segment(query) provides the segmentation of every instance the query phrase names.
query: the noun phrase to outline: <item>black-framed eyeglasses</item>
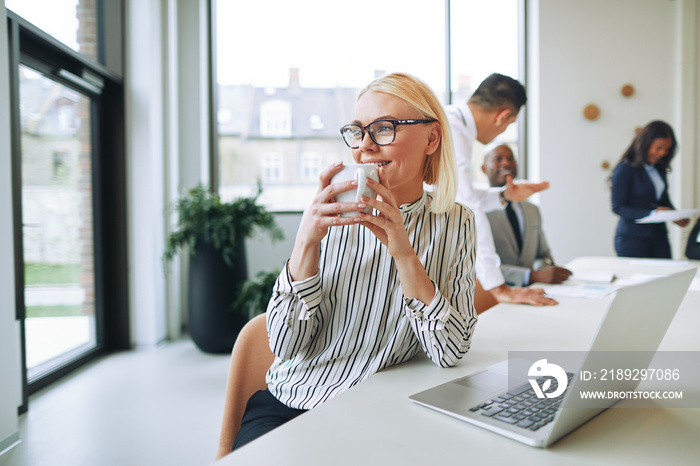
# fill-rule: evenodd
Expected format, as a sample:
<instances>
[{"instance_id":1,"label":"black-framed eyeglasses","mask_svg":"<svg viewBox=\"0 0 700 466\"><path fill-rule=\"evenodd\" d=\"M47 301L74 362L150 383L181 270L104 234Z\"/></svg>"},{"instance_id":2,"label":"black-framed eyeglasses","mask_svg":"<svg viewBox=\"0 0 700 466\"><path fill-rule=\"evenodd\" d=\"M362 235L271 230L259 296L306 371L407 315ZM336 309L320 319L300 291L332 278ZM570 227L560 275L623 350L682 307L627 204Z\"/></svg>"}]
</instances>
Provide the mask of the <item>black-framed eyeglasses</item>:
<instances>
[{"instance_id":1,"label":"black-framed eyeglasses","mask_svg":"<svg viewBox=\"0 0 700 466\"><path fill-rule=\"evenodd\" d=\"M365 130L369 135L373 142L381 146L388 145L395 141L396 133L396 127L399 125L412 125L426 123L431 123L437 121L433 119L412 119L400 120L380 119L372 122L366 126L362 126L357 124L349 124L340 128L340 132L345 142L350 148L355 149L359 147L365 135Z\"/></svg>"}]
</instances>

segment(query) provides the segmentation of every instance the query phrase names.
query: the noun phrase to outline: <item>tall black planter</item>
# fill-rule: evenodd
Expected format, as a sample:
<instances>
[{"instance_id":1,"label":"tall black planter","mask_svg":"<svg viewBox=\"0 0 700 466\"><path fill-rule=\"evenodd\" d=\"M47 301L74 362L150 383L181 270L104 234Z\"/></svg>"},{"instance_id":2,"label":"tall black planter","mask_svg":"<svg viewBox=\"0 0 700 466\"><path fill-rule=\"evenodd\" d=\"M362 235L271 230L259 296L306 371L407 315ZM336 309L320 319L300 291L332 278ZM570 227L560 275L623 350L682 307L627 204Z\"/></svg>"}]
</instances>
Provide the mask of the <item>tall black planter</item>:
<instances>
[{"instance_id":1,"label":"tall black planter","mask_svg":"<svg viewBox=\"0 0 700 466\"><path fill-rule=\"evenodd\" d=\"M230 308L237 296L240 285L247 279L247 274L244 244L239 244L239 253L233 260L233 268L227 266L220 251L200 239L190 260L188 283L188 327L190 335L196 345L203 351L209 353L229 353L241 329L248 319L247 312L237 312Z\"/></svg>"}]
</instances>

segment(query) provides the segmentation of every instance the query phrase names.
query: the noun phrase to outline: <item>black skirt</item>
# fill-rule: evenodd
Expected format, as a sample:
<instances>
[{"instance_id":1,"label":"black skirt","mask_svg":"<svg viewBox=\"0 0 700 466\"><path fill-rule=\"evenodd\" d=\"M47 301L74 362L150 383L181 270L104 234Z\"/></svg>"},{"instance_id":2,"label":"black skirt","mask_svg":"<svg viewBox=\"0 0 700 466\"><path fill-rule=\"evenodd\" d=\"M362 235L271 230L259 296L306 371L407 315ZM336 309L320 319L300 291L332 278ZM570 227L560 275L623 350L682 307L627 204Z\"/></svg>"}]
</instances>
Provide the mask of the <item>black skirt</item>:
<instances>
[{"instance_id":1,"label":"black skirt","mask_svg":"<svg viewBox=\"0 0 700 466\"><path fill-rule=\"evenodd\" d=\"M290 408L285 405L274 397L268 390L260 390L253 394L248 401L242 418L240 430L235 439L232 447L232 451L259 437L303 413L307 411Z\"/></svg>"}]
</instances>

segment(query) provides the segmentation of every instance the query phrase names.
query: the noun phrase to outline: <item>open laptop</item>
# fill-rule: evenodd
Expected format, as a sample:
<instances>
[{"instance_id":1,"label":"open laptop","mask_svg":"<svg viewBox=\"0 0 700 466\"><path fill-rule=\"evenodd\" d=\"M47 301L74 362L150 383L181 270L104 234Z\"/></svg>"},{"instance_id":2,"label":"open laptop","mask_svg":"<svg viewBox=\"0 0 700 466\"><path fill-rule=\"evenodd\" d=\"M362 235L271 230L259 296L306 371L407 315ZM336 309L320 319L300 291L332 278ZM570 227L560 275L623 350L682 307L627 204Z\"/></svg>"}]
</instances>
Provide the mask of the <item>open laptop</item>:
<instances>
[{"instance_id":1,"label":"open laptop","mask_svg":"<svg viewBox=\"0 0 700 466\"><path fill-rule=\"evenodd\" d=\"M602 382L588 380L584 382L579 376L585 371L594 372L602 367L600 357L609 354L632 355L634 367L647 369L696 273L695 267L640 284L619 289L610 300L594 337L579 368L565 373L563 369L556 377L537 377L537 373L517 371L524 376L516 381L508 369L508 359L474 374L445 383L408 397L414 402L532 446L547 447L618 401L617 399L582 401L580 397L568 396L579 391L585 382L587 390L603 389ZM605 381L604 389L624 392L636 389L639 380ZM549 365L545 359L533 362L517 362L518 366L528 367L533 371Z\"/></svg>"}]
</instances>

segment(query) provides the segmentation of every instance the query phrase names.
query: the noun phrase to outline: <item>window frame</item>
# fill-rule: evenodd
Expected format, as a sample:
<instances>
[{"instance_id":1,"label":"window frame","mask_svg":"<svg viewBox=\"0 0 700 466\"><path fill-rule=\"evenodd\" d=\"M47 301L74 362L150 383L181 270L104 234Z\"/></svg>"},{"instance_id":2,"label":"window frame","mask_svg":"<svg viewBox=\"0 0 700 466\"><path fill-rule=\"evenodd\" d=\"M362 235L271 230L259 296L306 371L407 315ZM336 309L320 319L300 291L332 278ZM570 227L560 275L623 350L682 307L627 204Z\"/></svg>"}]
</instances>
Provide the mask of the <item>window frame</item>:
<instances>
[{"instance_id":1,"label":"window frame","mask_svg":"<svg viewBox=\"0 0 700 466\"><path fill-rule=\"evenodd\" d=\"M18 410L20 414L27 411L29 396L85 364L110 351L130 348L128 313L126 246L126 163L124 147L124 93L122 77L105 66L85 57L10 10L6 10L7 16L9 52L12 188L16 314L20 329L22 387L22 403ZM25 325L24 275L22 225L21 125L20 121L19 64L29 67L50 79L89 97L91 101L92 140L93 218L96 339L96 346L61 366L45 373L30 383L27 379ZM104 24L102 6L105 0L97 0L98 24ZM110 34L119 33L109 40L121 40L122 23L117 30L112 26ZM100 29L98 43L105 43L104 30ZM104 48L99 46L99 54L105 54Z\"/></svg>"}]
</instances>

